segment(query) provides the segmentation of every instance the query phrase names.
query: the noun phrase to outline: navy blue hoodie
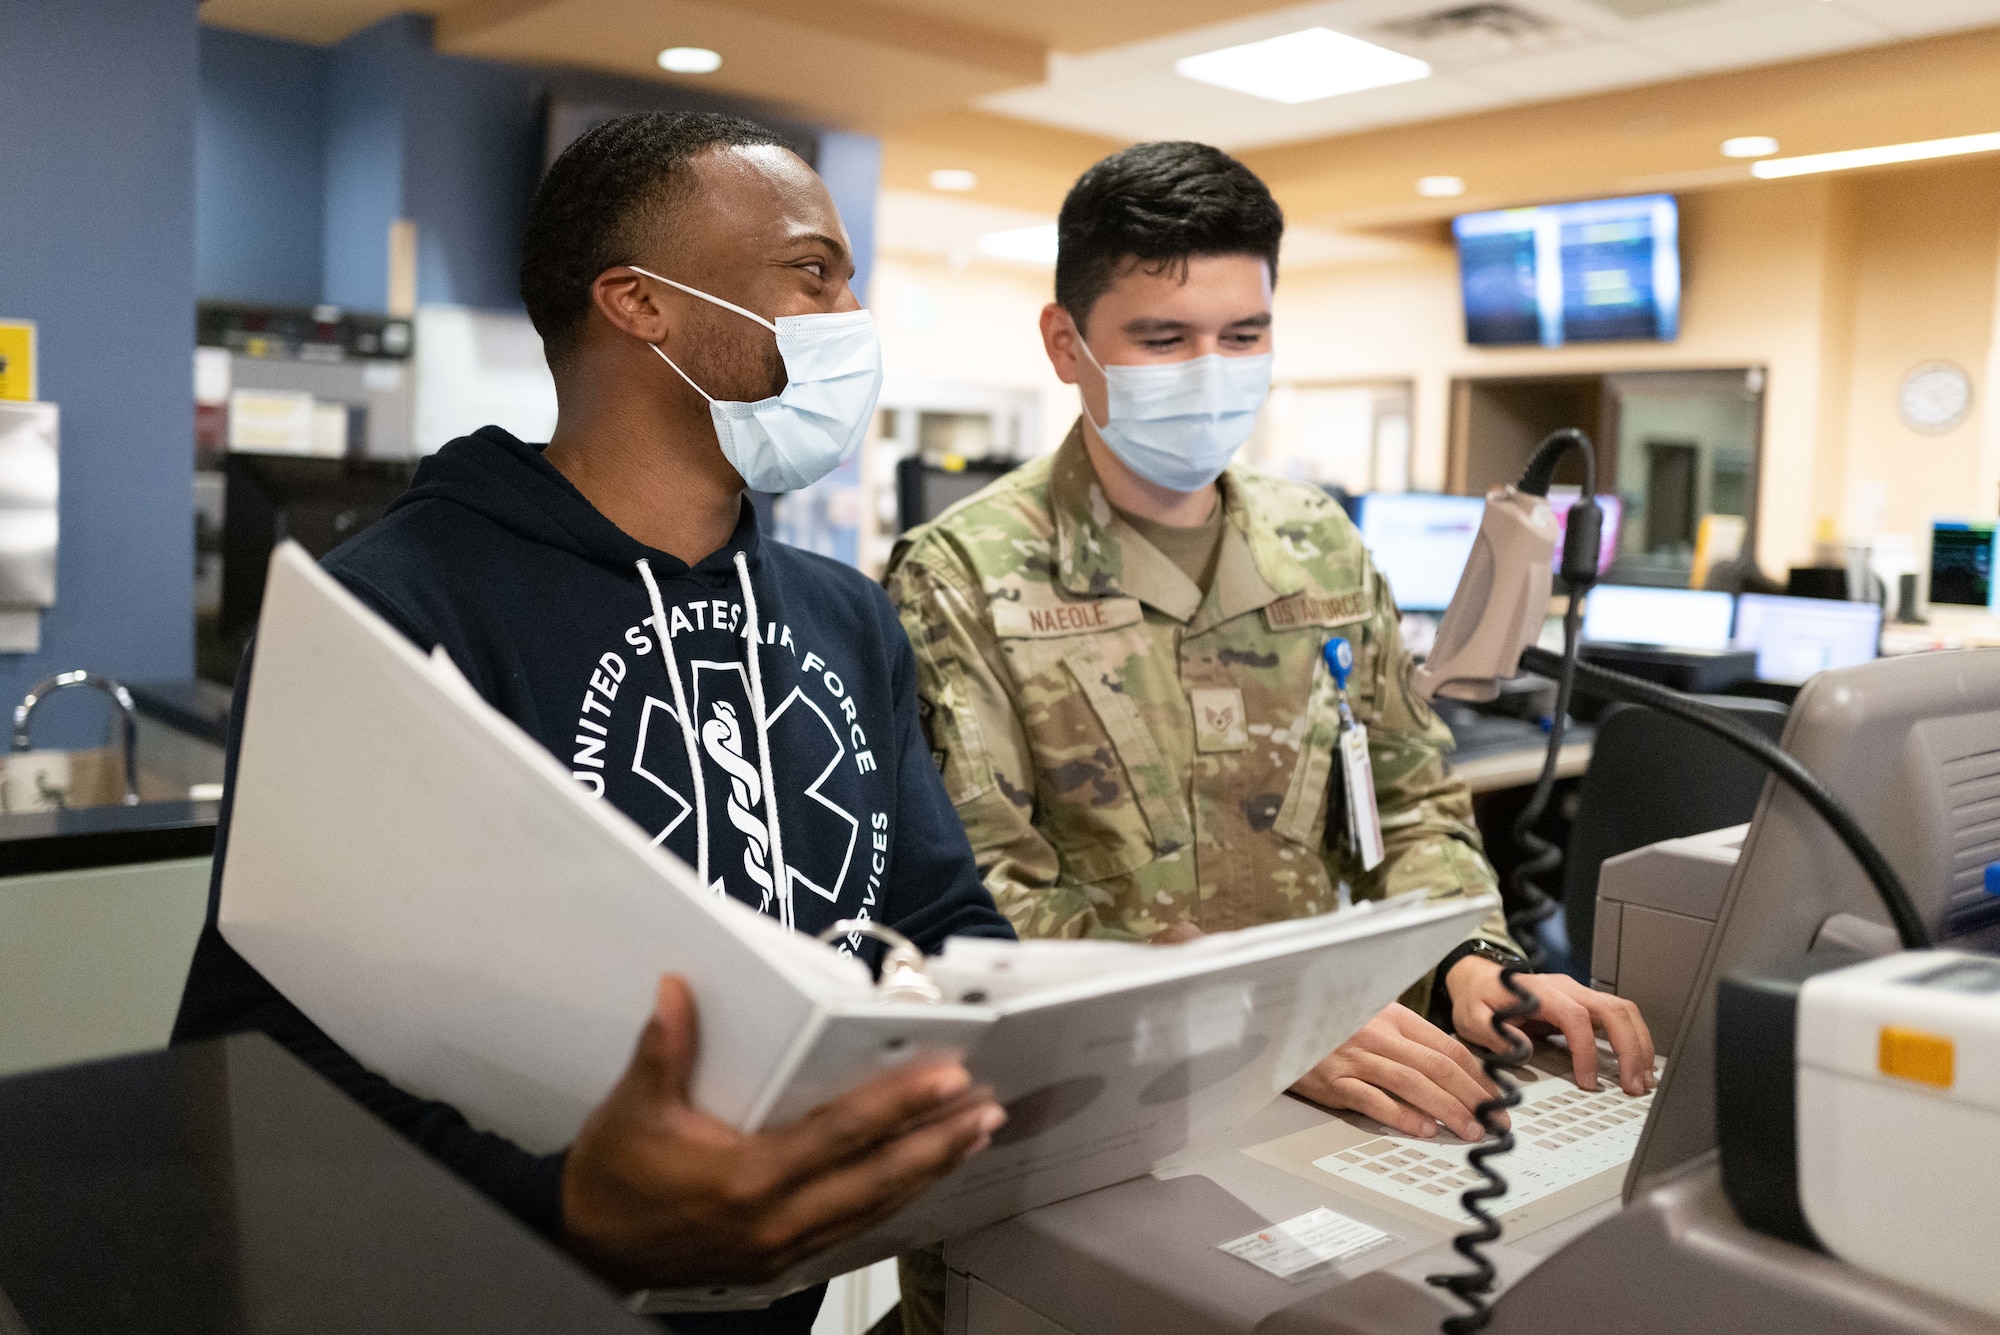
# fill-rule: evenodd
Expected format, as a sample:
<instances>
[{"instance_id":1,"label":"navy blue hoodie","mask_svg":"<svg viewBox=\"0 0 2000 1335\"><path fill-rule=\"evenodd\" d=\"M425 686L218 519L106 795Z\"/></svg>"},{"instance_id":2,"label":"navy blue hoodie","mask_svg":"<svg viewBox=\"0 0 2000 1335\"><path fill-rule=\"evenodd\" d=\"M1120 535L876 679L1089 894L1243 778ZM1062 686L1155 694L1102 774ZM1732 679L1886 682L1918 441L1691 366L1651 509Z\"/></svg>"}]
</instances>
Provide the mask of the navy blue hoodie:
<instances>
[{"instance_id":1,"label":"navy blue hoodie","mask_svg":"<svg viewBox=\"0 0 2000 1335\"><path fill-rule=\"evenodd\" d=\"M981 883L962 827L940 782L918 721L913 655L886 594L855 569L761 538L748 503L728 544L693 567L631 538L605 518L534 447L490 426L428 458L381 522L327 557L324 567L423 650L440 644L483 696L557 756L587 790L610 802L723 891L812 933L842 918L877 918L935 951L950 934L1012 936ZM176 1023L176 1042L255 1028L269 1033L378 1115L542 1233L559 1236L561 1155L537 1156L470 1126L449 1106L416 1098L361 1067L299 1013L223 940L214 923L230 813L225 799L210 906ZM669 633L662 645L642 565L652 574Z\"/></svg>"}]
</instances>

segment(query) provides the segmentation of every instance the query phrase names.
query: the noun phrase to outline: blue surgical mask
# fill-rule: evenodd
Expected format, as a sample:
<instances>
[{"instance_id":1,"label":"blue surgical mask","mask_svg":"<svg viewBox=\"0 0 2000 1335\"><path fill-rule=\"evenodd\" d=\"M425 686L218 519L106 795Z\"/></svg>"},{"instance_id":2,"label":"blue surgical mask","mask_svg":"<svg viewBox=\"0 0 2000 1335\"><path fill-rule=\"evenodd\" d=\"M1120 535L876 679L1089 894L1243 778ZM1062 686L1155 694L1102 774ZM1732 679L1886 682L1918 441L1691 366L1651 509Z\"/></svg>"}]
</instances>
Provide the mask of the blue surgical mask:
<instances>
[{"instance_id":1,"label":"blue surgical mask","mask_svg":"<svg viewBox=\"0 0 2000 1335\"><path fill-rule=\"evenodd\" d=\"M1107 422L1090 424L1117 457L1143 479L1167 490L1193 493L1215 482L1254 427L1256 416L1269 394L1272 354L1225 357L1215 353L1180 362L1104 367L1077 332L1085 357L1104 375L1107 385Z\"/></svg>"},{"instance_id":2,"label":"blue surgical mask","mask_svg":"<svg viewBox=\"0 0 2000 1335\"><path fill-rule=\"evenodd\" d=\"M712 420L723 454L751 490L782 493L811 485L851 457L866 436L882 383L881 349L877 332L868 310L783 316L774 322L733 303L634 266L632 270L759 323L774 332L788 380L780 394L755 402L723 401L708 394L655 344L652 349L709 403Z\"/></svg>"}]
</instances>

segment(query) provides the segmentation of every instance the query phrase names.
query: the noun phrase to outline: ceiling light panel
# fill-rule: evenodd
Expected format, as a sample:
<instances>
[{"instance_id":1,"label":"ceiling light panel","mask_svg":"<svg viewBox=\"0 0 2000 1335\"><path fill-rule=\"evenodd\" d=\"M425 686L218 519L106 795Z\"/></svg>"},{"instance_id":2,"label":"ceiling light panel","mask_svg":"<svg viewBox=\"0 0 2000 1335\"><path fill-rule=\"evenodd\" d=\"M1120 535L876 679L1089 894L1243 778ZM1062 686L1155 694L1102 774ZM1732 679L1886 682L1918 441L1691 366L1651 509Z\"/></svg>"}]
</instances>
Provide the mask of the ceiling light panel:
<instances>
[{"instance_id":1,"label":"ceiling light panel","mask_svg":"<svg viewBox=\"0 0 2000 1335\"><path fill-rule=\"evenodd\" d=\"M1177 59L1172 68L1183 77L1290 106L1427 78L1432 73L1428 62L1322 26Z\"/></svg>"},{"instance_id":2,"label":"ceiling light panel","mask_svg":"<svg viewBox=\"0 0 2000 1335\"><path fill-rule=\"evenodd\" d=\"M1723 141L1719 149L1726 158L1754 158L1767 157L1779 152L1779 142L1774 137L1753 135L1734 137Z\"/></svg>"},{"instance_id":3,"label":"ceiling light panel","mask_svg":"<svg viewBox=\"0 0 2000 1335\"><path fill-rule=\"evenodd\" d=\"M709 48L688 46L678 46L664 49L657 56L658 66L668 72L686 74L707 74L718 70L723 64L721 54Z\"/></svg>"},{"instance_id":4,"label":"ceiling light panel","mask_svg":"<svg viewBox=\"0 0 2000 1335\"><path fill-rule=\"evenodd\" d=\"M1018 262L1053 266L1057 258L1058 244L1057 224L1051 223L986 233L977 238L976 247L979 254L991 258Z\"/></svg>"},{"instance_id":5,"label":"ceiling light panel","mask_svg":"<svg viewBox=\"0 0 2000 1335\"><path fill-rule=\"evenodd\" d=\"M1887 165L1977 153L2000 152L2000 133L1988 133L1934 140L1782 158L1770 158L1752 163L1750 171L1759 178L1772 179L1850 169Z\"/></svg>"}]
</instances>

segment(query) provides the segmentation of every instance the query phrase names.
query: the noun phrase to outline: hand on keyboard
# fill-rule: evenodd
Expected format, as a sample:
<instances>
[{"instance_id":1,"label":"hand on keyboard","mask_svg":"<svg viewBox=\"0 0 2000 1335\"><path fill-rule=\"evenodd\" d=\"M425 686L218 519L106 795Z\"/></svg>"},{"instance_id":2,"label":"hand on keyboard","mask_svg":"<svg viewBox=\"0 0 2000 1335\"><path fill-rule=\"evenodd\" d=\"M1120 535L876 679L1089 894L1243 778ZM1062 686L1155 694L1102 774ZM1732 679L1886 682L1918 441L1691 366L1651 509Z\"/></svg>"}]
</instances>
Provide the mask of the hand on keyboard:
<instances>
[{"instance_id":1,"label":"hand on keyboard","mask_svg":"<svg viewBox=\"0 0 2000 1335\"><path fill-rule=\"evenodd\" d=\"M1520 974L1517 981L1537 998L1541 1007L1525 1027L1530 1035L1561 1032L1571 1051L1575 1084L1585 1092L1599 1089L1595 1035L1601 1029L1617 1057L1621 1085L1627 1094L1637 1096L1653 1089L1655 1054L1652 1037L1637 1007L1629 1000L1593 990L1561 974ZM1453 1003L1453 1024L1457 1034L1498 1051L1513 1046L1496 1032L1492 1015L1516 1000L1501 981L1499 964L1479 956L1469 956L1457 962L1445 982Z\"/></svg>"},{"instance_id":2,"label":"hand on keyboard","mask_svg":"<svg viewBox=\"0 0 2000 1335\"><path fill-rule=\"evenodd\" d=\"M1427 1140L1437 1137L1440 1123L1460 1137L1475 1141L1484 1136L1472 1109L1494 1093L1472 1054L1464 1045L1400 1004L1391 1004L1293 1086L1290 1092L1324 1107L1356 1111L1405 1134Z\"/></svg>"}]
</instances>

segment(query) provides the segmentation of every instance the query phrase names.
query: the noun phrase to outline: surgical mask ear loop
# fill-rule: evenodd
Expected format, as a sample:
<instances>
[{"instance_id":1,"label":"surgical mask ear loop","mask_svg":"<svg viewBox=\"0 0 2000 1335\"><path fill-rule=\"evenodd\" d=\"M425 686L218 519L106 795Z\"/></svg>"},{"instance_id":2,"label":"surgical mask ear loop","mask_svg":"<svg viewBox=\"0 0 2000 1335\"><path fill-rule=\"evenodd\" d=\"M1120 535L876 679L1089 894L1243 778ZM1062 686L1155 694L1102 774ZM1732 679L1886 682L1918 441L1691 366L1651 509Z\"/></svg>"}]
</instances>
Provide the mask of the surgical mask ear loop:
<instances>
[{"instance_id":1,"label":"surgical mask ear loop","mask_svg":"<svg viewBox=\"0 0 2000 1335\"><path fill-rule=\"evenodd\" d=\"M1110 385L1108 372L1095 357L1074 317L1070 316L1070 322L1077 341L1085 357L1099 373L1105 384L1107 400L1107 422L1100 425L1089 412L1087 401L1080 390L1080 406L1082 415L1102 441L1109 421L1109 405Z\"/></svg>"},{"instance_id":2,"label":"surgical mask ear loop","mask_svg":"<svg viewBox=\"0 0 2000 1335\"><path fill-rule=\"evenodd\" d=\"M646 344L692 388L709 403L713 404L717 401L688 376L657 344Z\"/></svg>"},{"instance_id":3,"label":"surgical mask ear loop","mask_svg":"<svg viewBox=\"0 0 2000 1335\"><path fill-rule=\"evenodd\" d=\"M779 331L773 322L741 306L629 263L626 267L635 272L756 322L776 335ZM656 344L648 343L650 347L693 389L712 405L717 399L705 391Z\"/></svg>"}]
</instances>

